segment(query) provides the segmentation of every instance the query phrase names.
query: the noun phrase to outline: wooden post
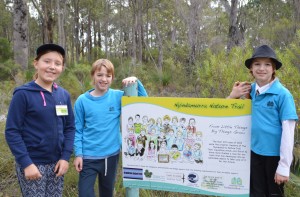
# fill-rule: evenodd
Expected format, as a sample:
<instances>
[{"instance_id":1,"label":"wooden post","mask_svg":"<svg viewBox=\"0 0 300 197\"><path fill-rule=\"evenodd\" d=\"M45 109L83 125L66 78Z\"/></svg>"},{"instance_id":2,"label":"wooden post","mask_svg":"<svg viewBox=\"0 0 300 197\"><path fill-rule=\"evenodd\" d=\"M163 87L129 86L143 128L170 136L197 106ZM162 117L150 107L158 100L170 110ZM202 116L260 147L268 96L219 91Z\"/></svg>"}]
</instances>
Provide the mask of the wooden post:
<instances>
[{"instance_id":1,"label":"wooden post","mask_svg":"<svg viewBox=\"0 0 300 197\"><path fill-rule=\"evenodd\" d=\"M123 88L124 92L124 96L138 96L138 93L137 82L135 83ZM126 190L126 197L139 197L139 188L131 188L127 187Z\"/></svg>"}]
</instances>

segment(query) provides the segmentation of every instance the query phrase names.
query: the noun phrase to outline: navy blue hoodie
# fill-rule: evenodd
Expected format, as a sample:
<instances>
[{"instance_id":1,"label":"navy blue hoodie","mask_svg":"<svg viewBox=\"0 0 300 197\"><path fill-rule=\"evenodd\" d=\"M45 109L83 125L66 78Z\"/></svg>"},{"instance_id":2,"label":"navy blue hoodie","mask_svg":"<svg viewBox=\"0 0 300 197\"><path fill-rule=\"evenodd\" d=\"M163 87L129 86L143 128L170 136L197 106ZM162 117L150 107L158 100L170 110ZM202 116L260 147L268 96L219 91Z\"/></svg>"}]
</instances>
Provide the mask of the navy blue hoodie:
<instances>
[{"instance_id":1,"label":"navy blue hoodie","mask_svg":"<svg viewBox=\"0 0 300 197\"><path fill-rule=\"evenodd\" d=\"M68 92L54 83L52 89L52 93L42 88L33 81L32 81L15 89L9 108L6 124L5 134L6 140L16 160L16 162L20 164L22 168L25 168L31 164L47 164L54 163L61 159L68 161L72 153L75 132L74 117L70 96ZM56 105L67 105L68 111L68 115L64 116L56 116Z\"/></svg>"}]
</instances>

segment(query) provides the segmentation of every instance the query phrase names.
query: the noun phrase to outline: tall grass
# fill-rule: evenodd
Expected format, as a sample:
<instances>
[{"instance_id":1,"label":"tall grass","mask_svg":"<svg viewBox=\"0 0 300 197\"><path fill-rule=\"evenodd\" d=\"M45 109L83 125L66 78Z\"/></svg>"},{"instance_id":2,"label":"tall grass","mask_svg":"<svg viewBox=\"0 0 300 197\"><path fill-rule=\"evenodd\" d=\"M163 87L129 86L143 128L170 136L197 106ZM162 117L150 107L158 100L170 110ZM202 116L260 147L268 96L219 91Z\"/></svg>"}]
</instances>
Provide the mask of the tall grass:
<instances>
[{"instance_id":1,"label":"tall grass","mask_svg":"<svg viewBox=\"0 0 300 197\"><path fill-rule=\"evenodd\" d=\"M20 189L18 183L17 178L15 174L14 159L5 141L4 132L5 122L0 122L0 185L0 197L17 197L21 196ZM78 185L77 187L78 179L78 174L74 168L73 163L74 157L71 157L69 169L65 177L63 197L74 197L78 196ZM200 196L204 197L204 195L188 194L174 192L160 191L140 189L139 194L140 197L187 197ZM299 177L292 174L291 180L285 187L286 197L295 197L300 196L300 181ZM122 197L126 196L126 188L123 187L121 159L120 160L115 187L115 197ZM97 181L95 187L95 191L97 194Z\"/></svg>"}]
</instances>

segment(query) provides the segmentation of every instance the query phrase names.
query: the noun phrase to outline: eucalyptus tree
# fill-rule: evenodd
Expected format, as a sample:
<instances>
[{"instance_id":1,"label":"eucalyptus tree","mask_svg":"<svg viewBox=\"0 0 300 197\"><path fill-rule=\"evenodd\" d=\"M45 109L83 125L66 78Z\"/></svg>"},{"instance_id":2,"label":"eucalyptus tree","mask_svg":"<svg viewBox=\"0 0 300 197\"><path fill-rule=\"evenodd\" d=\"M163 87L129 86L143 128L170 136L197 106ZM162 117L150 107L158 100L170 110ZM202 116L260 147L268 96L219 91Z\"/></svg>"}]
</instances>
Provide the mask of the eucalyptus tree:
<instances>
[{"instance_id":1,"label":"eucalyptus tree","mask_svg":"<svg viewBox=\"0 0 300 197\"><path fill-rule=\"evenodd\" d=\"M13 32L11 26L12 28L13 20L12 9L13 9L11 5L10 7L11 2L7 1L0 1L0 11L1 9L0 16L1 20L0 21L0 37L6 38L9 41L13 40L12 39Z\"/></svg>"},{"instance_id":2,"label":"eucalyptus tree","mask_svg":"<svg viewBox=\"0 0 300 197\"><path fill-rule=\"evenodd\" d=\"M62 47L66 49L66 43L65 26L65 20L67 12L66 3L67 3L66 1L56 0L56 4L55 4L57 12L57 17L58 35L58 44L62 46Z\"/></svg>"},{"instance_id":3,"label":"eucalyptus tree","mask_svg":"<svg viewBox=\"0 0 300 197\"><path fill-rule=\"evenodd\" d=\"M293 20L294 18L294 31L295 33L297 29L298 30L300 26L300 1L298 0L288 0L291 1L291 4L294 9Z\"/></svg>"},{"instance_id":4,"label":"eucalyptus tree","mask_svg":"<svg viewBox=\"0 0 300 197\"><path fill-rule=\"evenodd\" d=\"M233 0L221 0L221 2L224 6L229 19L229 26L227 46L227 50L230 51L233 47L237 46L241 46L244 42L244 38L245 26L242 19L241 18L242 13L240 8L244 2L245 1Z\"/></svg>"},{"instance_id":5,"label":"eucalyptus tree","mask_svg":"<svg viewBox=\"0 0 300 197\"><path fill-rule=\"evenodd\" d=\"M189 49L189 52L188 63L185 67L188 75L192 74L195 69L195 66L197 55L199 51L201 43L199 42L199 38L201 34L201 29L204 27L203 22L205 17L204 14L204 10L209 6L209 1L205 0L200 1L196 0L183 1L177 0L176 1L177 6L177 11L178 11L182 19L186 25L187 33L187 41Z\"/></svg>"},{"instance_id":6,"label":"eucalyptus tree","mask_svg":"<svg viewBox=\"0 0 300 197\"><path fill-rule=\"evenodd\" d=\"M41 27L43 42L44 43L53 43L54 35L54 30L53 30L55 22L55 18L54 11L55 11L54 6L54 0L30 0L38 14L38 17L41 22L42 26Z\"/></svg>"},{"instance_id":7,"label":"eucalyptus tree","mask_svg":"<svg viewBox=\"0 0 300 197\"><path fill-rule=\"evenodd\" d=\"M72 28L70 28L72 36L70 40L70 45L71 51L70 49L71 57L71 61L73 64L76 60L77 63L79 61L80 53L80 48L79 31L80 27L79 23L80 17L79 12L80 8L79 4L80 0L71 0L70 3L70 14L71 18L70 22L72 25L73 23Z\"/></svg>"},{"instance_id":8,"label":"eucalyptus tree","mask_svg":"<svg viewBox=\"0 0 300 197\"><path fill-rule=\"evenodd\" d=\"M243 6L244 13L246 13L244 17L246 32L245 30L246 37L253 46L256 46L262 44L267 44L271 45L275 48L279 48L286 47L295 37L295 26L293 23L293 17L295 9L293 7L294 5L290 3L292 1L276 0L271 1L267 0L249 0Z\"/></svg>"},{"instance_id":9,"label":"eucalyptus tree","mask_svg":"<svg viewBox=\"0 0 300 197\"><path fill-rule=\"evenodd\" d=\"M20 65L23 70L27 69L28 65L28 13L27 0L14 0L13 5L14 10L13 17L13 39L14 59L16 63Z\"/></svg>"},{"instance_id":10,"label":"eucalyptus tree","mask_svg":"<svg viewBox=\"0 0 300 197\"><path fill-rule=\"evenodd\" d=\"M154 62L159 75L161 75L164 68L163 67L165 56L164 54L169 52L174 49L170 48L174 47L177 34L179 29L176 29L178 21L178 16L175 10L175 2L166 0L153 0L151 4L148 4L149 8L149 18L147 21L147 30L146 35L147 39L144 42L147 49L150 53L149 54ZM170 47L169 43L172 43ZM157 51L157 56L155 52ZM166 57L169 58L171 57Z\"/></svg>"}]
</instances>

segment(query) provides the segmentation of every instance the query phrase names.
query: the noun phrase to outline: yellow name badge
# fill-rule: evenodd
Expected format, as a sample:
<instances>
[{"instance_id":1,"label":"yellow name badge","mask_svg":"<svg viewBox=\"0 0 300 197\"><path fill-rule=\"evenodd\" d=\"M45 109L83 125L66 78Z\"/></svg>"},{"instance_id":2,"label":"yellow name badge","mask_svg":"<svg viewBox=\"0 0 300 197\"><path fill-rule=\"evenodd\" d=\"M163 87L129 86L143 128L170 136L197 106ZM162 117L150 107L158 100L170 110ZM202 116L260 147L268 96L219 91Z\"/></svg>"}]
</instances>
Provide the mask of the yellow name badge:
<instances>
[{"instance_id":1,"label":"yellow name badge","mask_svg":"<svg viewBox=\"0 0 300 197\"><path fill-rule=\"evenodd\" d=\"M56 105L56 112L57 116L67 116L68 114L68 109L67 105Z\"/></svg>"}]
</instances>

